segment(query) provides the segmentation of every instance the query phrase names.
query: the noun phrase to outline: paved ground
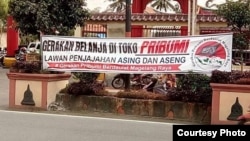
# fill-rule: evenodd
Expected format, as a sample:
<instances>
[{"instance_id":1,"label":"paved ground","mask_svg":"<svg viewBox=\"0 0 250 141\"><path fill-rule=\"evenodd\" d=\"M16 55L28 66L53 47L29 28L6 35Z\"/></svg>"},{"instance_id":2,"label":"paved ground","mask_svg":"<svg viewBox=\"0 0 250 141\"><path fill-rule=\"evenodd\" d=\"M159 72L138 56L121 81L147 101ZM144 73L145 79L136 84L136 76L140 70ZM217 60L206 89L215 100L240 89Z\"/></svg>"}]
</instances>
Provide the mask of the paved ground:
<instances>
[{"instance_id":1,"label":"paved ground","mask_svg":"<svg viewBox=\"0 0 250 141\"><path fill-rule=\"evenodd\" d=\"M9 70L10 69L5 69L1 67L0 70L0 109L7 109L8 107L9 99L8 95L9 91L9 81L6 74Z\"/></svg>"}]
</instances>

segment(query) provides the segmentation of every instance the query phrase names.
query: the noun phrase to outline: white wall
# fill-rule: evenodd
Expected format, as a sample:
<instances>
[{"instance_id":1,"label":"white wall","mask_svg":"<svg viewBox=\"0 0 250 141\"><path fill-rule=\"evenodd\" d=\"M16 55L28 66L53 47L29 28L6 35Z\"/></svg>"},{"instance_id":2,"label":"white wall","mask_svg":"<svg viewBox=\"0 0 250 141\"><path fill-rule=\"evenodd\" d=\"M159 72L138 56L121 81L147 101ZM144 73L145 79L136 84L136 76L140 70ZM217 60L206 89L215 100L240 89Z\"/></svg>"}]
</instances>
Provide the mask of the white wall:
<instances>
[{"instance_id":1,"label":"white wall","mask_svg":"<svg viewBox=\"0 0 250 141\"><path fill-rule=\"evenodd\" d=\"M7 47L7 34L6 33L2 33L1 35L0 33L1 42L0 43L0 47Z\"/></svg>"}]
</instances>

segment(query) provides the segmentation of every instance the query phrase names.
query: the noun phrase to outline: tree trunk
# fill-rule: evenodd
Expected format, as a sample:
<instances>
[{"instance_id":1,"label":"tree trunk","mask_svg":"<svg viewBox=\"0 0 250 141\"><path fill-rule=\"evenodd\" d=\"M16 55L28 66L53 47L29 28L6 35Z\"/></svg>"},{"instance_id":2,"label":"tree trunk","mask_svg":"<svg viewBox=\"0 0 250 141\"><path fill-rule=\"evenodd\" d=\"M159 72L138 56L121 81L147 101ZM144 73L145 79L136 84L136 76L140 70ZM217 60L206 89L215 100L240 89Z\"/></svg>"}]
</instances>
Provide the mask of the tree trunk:
<instances>
[{"instance_id":1,"label":"tree trunk","mask_svg":"<svg viewBox=\"0 0 250 141\"><path fill-rule=\"evenodd\" d=\"M240 55L241 55L240 59L241 57L240 65L241 63L241 71L242 73L244 69L243 66L244 66L243 61L243 53L242 51Z\"/></svg>"},{"instance_id":2,"label":"tree trunk","mask_svg":"<svg viewBox=\"0 0 250 141\"><path fill-rule=\"evenodd\" d=\"M131 15L132 13L131 9L132 5L131 0L126 0L126 15L125 28L126 32L125 35L127 38L131 38ZM123 74L124 83L125 85L124 90L126 91L130 91L130 74Z\"/></svg>"},{"instance_id":3,"label":"tree trunk","mask_svg":"<svg viewBox=\"0 0 250 141\"><path fill-rule=\"evenodd\" d=\"M124 91L130 91L130 74L123 74L124 82L125 86L124 87Z\"/></svg>"}]
</instances>

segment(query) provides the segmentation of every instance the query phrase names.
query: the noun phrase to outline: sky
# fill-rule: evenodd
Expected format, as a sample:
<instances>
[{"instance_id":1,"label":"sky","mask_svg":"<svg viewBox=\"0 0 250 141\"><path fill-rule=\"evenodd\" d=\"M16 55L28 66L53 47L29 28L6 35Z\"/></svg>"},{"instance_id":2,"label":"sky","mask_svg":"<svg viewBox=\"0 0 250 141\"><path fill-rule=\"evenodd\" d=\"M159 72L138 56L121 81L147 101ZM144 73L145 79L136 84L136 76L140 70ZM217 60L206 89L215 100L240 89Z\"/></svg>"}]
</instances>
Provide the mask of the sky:
<instances>
[{"instance_id":1,"label":"sky","mask_svg":"<svg viewBox=\"0 0 250 141\"><path fill-rule=\"evenodd\" d=\"M102 9L99 11L102 11L106 9L106 7L111 3L106 0L86 0L87 4L87 7L91 10L95 9L95 8L99 7Z\"/></svg>"},{"instance_id":2,"label":"sky","mask_svg":"<svg viewBox=\"0 0 250 141\"><path fill-rule=\"evenodd\" d=\"M107 6L108 6L110 2L109 2L106 0L86 0L87 4L87 7L91 10L96 9L94 8L99 7L101 8L100 12L101 11L105 10ZM205 2L208 0L197 0L197 4L202 7L206 6L205 5ZM227 0L212 0L215 1L210 4L221 4L225 2Z\"/></svg>"}]
</instances>

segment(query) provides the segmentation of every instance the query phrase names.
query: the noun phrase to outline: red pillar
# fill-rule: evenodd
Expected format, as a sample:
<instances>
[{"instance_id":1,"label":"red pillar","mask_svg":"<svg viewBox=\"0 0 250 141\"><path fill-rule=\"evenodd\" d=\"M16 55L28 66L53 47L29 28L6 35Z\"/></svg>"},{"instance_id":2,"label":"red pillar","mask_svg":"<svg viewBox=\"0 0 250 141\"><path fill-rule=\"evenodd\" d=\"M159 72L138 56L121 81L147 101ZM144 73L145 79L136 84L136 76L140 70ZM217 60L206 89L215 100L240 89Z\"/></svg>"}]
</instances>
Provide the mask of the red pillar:
<instances>
[{"instance_id":1,"label":"red pillar","mask_svg":"<svg viewBox=\"0 0 250 141\"><path fill-rule=\"evenodd\" d=\"M149 0L133 0L132 11L132 13L143 13L145 8L146 8L146 5L151 1Z\"/></svg>"},{"instance_id":2,"label":"red pillar","mask_svg":"<svg viewBox=\"0 0 250 141\"><path fill-rule=\"evenodd\" d=\"M181 5L182 13L187 14L188 14L188 0L177 0L180 4Z\"/></svg>"},{"instance_id":3,"label":"red pillar","mask_svg":"<svg viewBox=\"0 0 250 141\"><path fill-rule=\"evenodd\" d=\"M151 1L149 0L133 0L132 11L132 13L143 13L145 8L146 8L146 5ZM142 37L143 35L143 26L141 25L132 25L132 29L131 34L132 37Z\"/></svg>"},{"instance_id":4,"label":"red pillar","mask_svg":"<svg viewBox=\"0 0 250 141\"><path fill-rule=\"evenodd\" d=\"M15 55L15 50L19 49L18 48L18 40L19 36L18 32L15 28L15 26L14 21L12 16L8 16L7 19L7 56L10 57L14 57Z\"/></svg>"},{"instance_id":5,"label":"red pillar","mask_svg":"<svg viewBox=\"0 0 250 141\"><path fill-rule=\"evenodd\" d=\"M180 4L181 5L182 13L184 14L188 14L188 0L177 0ZM188 35L188 26L181 26L181 35L184 36Z\"/></svg>"}]
</instances>

